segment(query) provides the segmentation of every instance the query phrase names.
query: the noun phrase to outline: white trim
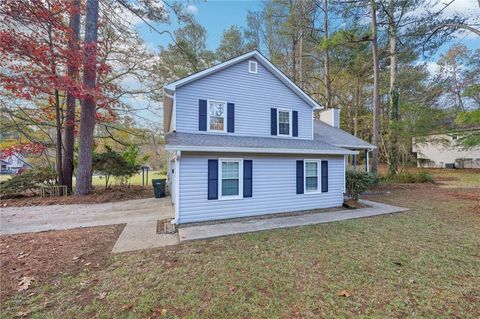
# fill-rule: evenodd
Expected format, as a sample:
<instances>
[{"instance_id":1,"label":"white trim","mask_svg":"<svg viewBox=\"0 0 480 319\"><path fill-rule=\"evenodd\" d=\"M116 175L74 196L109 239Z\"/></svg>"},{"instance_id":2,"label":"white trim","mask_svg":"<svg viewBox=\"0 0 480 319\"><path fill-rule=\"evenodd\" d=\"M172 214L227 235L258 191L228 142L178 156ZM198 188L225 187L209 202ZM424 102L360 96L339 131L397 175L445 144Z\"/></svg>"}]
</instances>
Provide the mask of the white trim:
<instances>
[{"instance_id":1,"label":"white trim","mask_svg":"<svg viewBox=\"0 0 480 319\"><path fill-rule=\"evenodd\" d=\"M321 165L322 159L303 159L304 165L304 194L316 194L321 193L321 182L322 184L321 178L322 174L321 169ZM307 178L306 173L306 166L307 162L313 163L312 162L317 164L317 189L314 191L307 191L306 182Z\"/></svg>"},{"instance_id":2,"label":"white trim","mask_svg":"<svg viewBox=\"0 0 480 319\"><path fill-rule=\"evenodd\" d=\"M360 153L358 151L344 150L332 150L310 149L293 149L271 148L265 148L247 147L243 148L235 147L227 147L205 146L193 146L171 145L165 144L165 150L174 150L187 151L210 152L220 152L243 153L257 153L290 154L312 154L335 155L356 155Z\"/></svg>"},{"instance_id":3,"label":"white trim","mask_svg":"<svg viewBox=\"0 0 480 319\"><path fill-rule=\"evenodd\" d=\"M225 101L211 99L207 99L207 132L224 133L228 132L227 131L227 102ZM223 121L223 130L215 130L210 128L210 102L219 103L220 103L224 104Z\"/></svg>"},{"instance_id":4,"label":"white trim","mask_svg":"<svg viewBox=\"0 0 480 319\"><path fill-rule=\"evenodd\" d=\"M249 73L256 74L258 74L258 64L257 62L253 60L249 60L249 62L248 69ZM252 71L251 69L251 65L255 65L255 71Z\"/></svg>"},{"instance_id":5,"label":"white trim","mask_svg":"<svg viewBox=\"0 0 480 319\"><path fill-rule=\"evenodd\" d=\"M174 204L175 211L175 215L174 220L171 221L172 224L178 224L179 220L180 208L180 184L179 186L180 180L180 165L181 151L177 151L176 153L175 162L175 206Z\"/></svg>"},{"instance_id":6,"label":"white trim","mask_svg":"<svg viewBox=\"0 0 480 319\"><path fill-rule=\"evenodd\" d=\"M173 121L173 126L171 122L170 127L170 128L172 131L176 131L176 122L177 116L176 99L176 92L174 92L173 101L173 108L171 118L172 123Z\"/></svg>"},{"instance_id":7,"label":"white trim","mask_svg":"<svg viewBox=\"0 0 480 319\"><path fill-rule=\"evenodd\" d=\"M311 117L312 121L311 138L311 140L314 140L314 133L315 129L314 122L314 111L312 108L312 113Z\"/></svg>"},{"instance_id":8,"label":"white trim","mask_svg":"<svg viewBox=\"0 0 480 319\"><path fill-rule=\"evenodd\" d=\"M219 190L218 199L221 200L232 200L243 199L243 158L219 158L218 161L218 184ZM239 194L235 195L223 196L222 193L223 186L222 165L223 162L238 162L239 164L238 176L239 182Z\"/></svg>"},{"instance_id":9,"label":"white trim","mask_svg":"<svg viewBox=\"0 0 480 319\"><path fill-rule=\"evenodd\" d=\"M247 59L254 58L278 77L285 84L301 97L314 109L323 109L323 107L314 100L295 84L275 66L272 63L256 50L255 50L235 58L216 65L171 83L164 86L164 88L174 91L179 87L215 72Z\"/></svg>"},{"instance_id":10,"label":"white trim","mask_svg":"<svg viewBox=\"0 0 480 319\"><path fill-rule=\"evenodd\" d=\"M346 168L348 164L348 156L346 155L344 155L344 159L343 172L343 192L345 195L346 191Z\"/></svg>"},{"instance_id":11,"label":"white trim","mask_svg":"<svg viewBox=\"0 0 480 319\"><path fill-rule=\"evenodd\" d=\"M279 108L277 108L277 136L282 137L292 137L292 131L293 127L292 120L292 113L293 113L291 109ZM288 112L289 114L289 134L280 134L280 128L279 113L282 112Z\"/></svg>"}]
</instances>

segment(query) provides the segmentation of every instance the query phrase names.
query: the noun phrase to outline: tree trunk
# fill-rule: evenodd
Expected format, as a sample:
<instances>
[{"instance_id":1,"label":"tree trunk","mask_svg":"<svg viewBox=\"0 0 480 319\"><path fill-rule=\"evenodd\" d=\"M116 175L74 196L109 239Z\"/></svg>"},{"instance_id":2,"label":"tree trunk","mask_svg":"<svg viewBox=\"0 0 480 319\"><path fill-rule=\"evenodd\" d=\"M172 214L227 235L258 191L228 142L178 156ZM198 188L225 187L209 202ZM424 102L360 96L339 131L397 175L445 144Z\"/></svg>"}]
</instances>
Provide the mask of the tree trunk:
<instances>
[{"instance_id":1,"label":"tree trunk","mask_svg":"<svg viewBox=\"0 0 480 319\"><path fill-rule=\"evenodd\" d=\"M372 168L372 172L376 174L378 173L378 146L380 137L379 126L380 96L380 73L378 52L377 33L376 8L375 0L370 0L371 12L372 51L373 67L374 79L373 102L373 133L372 142L377 148L373 149Z\"/></svg>"},{"instance_id":2,"label":"tree trunk","mask_svg":"<svg viewBox=\"0 0 480 319\"><path fill-rule=\"evenodd\" d=\"M95 125L95 120L96 102L95 97L92 92L96 85L96 63L98 23L98 0L87 0L86 11L85 42L84 43L85 48L84 59L84 69L83 82L85 87L90 90L82 102L81 116L80 121L80 136L79 159L77 178L77 193L80 195L85 195L91 192L92 188L92 164L93 142L93 136Z\"/></svg>"},{"instance_id":3,"label":"tree trunk","mask_svg":"<svg viewBox=\"0 0 480 319\"><path fill-rule=\"evenodd\" d=\"M324 58L325 80L324 78L326 91L325 90L326 109L332 108L331 97L331 87L330 72L329 49L327 43L325 50ZM328 42L329 34L328 11L328 0L323 0L324 10L324 40Z\"/></svg>"},{"instance_id":4,"label":"tree trunk","mask_svg":"<svg viewBox=\"0 0 480 319\"><path fill-rule=\"evenodd\" d=\"M58 185L64 185L63 175L62 154L63 147L62 142L62 116L61 111L59 94L58 90L55 90L55 102L56 124L56 169L58 181Z\"/></svg>"},{"instance_id":5,"label":"tree trunk","mask_svg":"<svg viewBox=\"0 0 480 319\"><path fill-rule=\"evenodd\" d=\"M74 165L75 123L76 96L71 91L67 91L66 106L65 131L64 132L64 148L63 171L63 180L70 194L73 190L72 182L73 178ZM70 14L69 26L71 34L68 42L69 50L73 52L79 50L78 45L80 30L80 0L73 0L72 11ZM68 64L67 74L68 78L78 81L79 75L78 64L74 61Z\"/></svg>"},{"instance_id":6,"label":"tree trunk","mask_svg":"<svg viewBox=\"0 0 480 319\"><path fill-rule=\"evenodd\" d=\"M356 90L355 94L354 113L354 136L358 137L358 113L360 105L360 82L357 78Z\"/></svg>"},{"instance_id":7,"label":"tree trunk","mask_svg":"<svg viewBox=\"0 0 480 319\"><path fill-rule=\"evenodd\" d=\"M389 164L389 174L393 176L397 174L398 168L398 142L399 108L399 93L397 85L397 53L396 49L397 45L397 35L394 14L394 7L393 0L389 0L388 7L389 14L387 14L388 20L388 28L390 47L389 46L390 60L390 77L389 100L390 115L389 132Z\"/></svg>"}]
</instances>

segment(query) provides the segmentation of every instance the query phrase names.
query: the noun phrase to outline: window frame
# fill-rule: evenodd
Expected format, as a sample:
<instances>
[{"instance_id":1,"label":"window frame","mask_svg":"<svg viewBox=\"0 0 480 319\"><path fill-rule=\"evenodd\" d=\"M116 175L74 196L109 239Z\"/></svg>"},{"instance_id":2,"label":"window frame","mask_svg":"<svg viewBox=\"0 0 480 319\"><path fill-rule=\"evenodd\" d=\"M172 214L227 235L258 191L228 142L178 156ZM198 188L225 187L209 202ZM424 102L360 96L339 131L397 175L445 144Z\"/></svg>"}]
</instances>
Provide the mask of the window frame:
<instances>
[{"instance_id":1,"label":"window frame","mask_svg":"<svg viewBox=\"0 0 480 319\"><path fill-rule=\"evenodd\" d=\"M322 160L320 159L304 159L304 187L304 194L316 194L321 193L322 185L321 175L322 173L321 164ZM307 177L306 170L307 162L310 163L316 163L317 165L317 189L312 191L313 190L308 191L306 186L307 182Z\"/></svg>"},{"instance_id":2,"label":"window frame","mask_svg":"<svg viewBox=\"0 0 480 319\"><path fill-rule=\"evenodd\" d=\"M248 69L249 73L254 74L258 74L258 62L253 60L249 60ZM251 69L251 65L255 65L255 71L252 71Z\"/></svg>"},{"instance_id":3,"label":"window frame","mask_svg":"<svg viewBox=\"0 0 480 319\"><path fill-rule=\"evenodd\" d=\"M293 113L291 109L277 108L277 136L290 137L292 137L292 128L293 130L292 115ZM281 134L280 131L280 118L279 116L280 112L288 112L289 114L289 134Z\"/></svg>"},{"instance_id":4,"label":"window frame","mask_svg":"<svg viewBox=\"0 0 480 319\"><path fill-rule=\"evenodd\" d=\"M226 101L210 99L207 99L207 132L227 133L227 112L228 112L227 108L227 103ZM210 128L211 122L210 123L211 118L210 111L209 113L210 106L210 102L219 103L225 104L224 105L223 119L224 127L223 125L223 130L218 130L212 129Z\"/></svg>"},{"instance_id":5,"label":"window frame","mask_svg":"<svg viewBox=\"0 0 480 319\"><path fill-rule=\"evenodd\" d=\"M219 194L218 199L221 200L232 200L243 199L243 158L219 158L218 161L218 176ZM224 162L238 162L239 164L238 176L239 182L239 190L238 195L223 195L223 174L222 167Z\"/></svg>"}]
</instances>

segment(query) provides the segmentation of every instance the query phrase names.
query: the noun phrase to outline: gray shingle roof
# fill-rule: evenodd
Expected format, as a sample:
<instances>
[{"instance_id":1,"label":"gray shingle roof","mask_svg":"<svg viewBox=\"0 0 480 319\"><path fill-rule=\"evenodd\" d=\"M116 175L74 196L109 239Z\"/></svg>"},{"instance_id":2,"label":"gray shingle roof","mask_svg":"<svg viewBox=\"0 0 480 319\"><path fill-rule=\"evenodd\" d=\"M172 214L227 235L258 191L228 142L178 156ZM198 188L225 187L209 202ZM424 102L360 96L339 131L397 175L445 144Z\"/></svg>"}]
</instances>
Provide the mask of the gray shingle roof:
<instances>
[{"instance_id":1,"label":"gray shingle roof","mask_svg":"<svg viewBox=\"0 0 480 319\"><path fill-rule=\"evenodd\" d=\"M319 141L333 145L346 148L353 149L366 149L375 148L375 146L342 130L331 126L330 125L319 120L314 120L314 140Z\"/></svg>"},{"instance_id":2,"label":"gray shingle roof","mask_svg":"<svg viewBox=\"0 0 480 319\"><path fill-rule=\"evenodd\" d=\"M246 152L285 153L318 154L352 154L351 151L316 140L307 140L292 138L262 137L226 135L186 133L180 132L174 132L166 134L166 149L170 150L219 151Z\"/></svg>"}]
</instances>

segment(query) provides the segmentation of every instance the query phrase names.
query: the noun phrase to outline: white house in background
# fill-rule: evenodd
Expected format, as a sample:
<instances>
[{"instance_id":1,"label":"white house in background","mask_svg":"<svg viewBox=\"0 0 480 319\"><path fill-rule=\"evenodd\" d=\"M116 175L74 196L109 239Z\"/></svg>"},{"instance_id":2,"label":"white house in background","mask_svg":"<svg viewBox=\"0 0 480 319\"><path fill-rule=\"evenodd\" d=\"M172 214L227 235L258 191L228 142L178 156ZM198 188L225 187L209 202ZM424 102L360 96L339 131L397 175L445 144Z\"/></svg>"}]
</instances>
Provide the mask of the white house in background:
<instances>
[{"instance_id":1,"label":"white house in background","mask_svg":"<svg viewBox=\"0 0 480 319\"><path fill-rule=\"evenodd\" d=\"M23 156L19 153L13 153L13 154L0 159L1 167L1 172L4 173L15 173L21 168L28 166Z\"/></svg>"},{"instance_id":2,"label":"white house in background","mask_svg":"<svg viewBox=\"0 0 480 319\"><path fill-rule=\"evenodd\" d=\"M345 184L345 156L359 153L324 141L315 129L314 112L323 108L295 84L258 51L252 51L164 86L164 129L166 133L166 149L169 153L169 184L175 209L175 218L172 223L177 224L233 218L341 206L344 198ZM327 128L336 132L341 131L337 128ZM335 142L342 140L333 136Z\"/></svg>"},{"instance_id":3,"label":"white house in background","mask_svg":"<svg viewBox=\"0 0 480 319\"><path fill-rule=\"evenodd\" d=\"M465 131L460 130L458 131L446 134L434 134L413 139L412 144L412 149L413 153L416 153L418 167L431 168L480 168L480 147L465 149L459 145L458 140ZM480 128L475 128L472 130L478 130L480 134Z\"/></svg>"}]
</instances>

